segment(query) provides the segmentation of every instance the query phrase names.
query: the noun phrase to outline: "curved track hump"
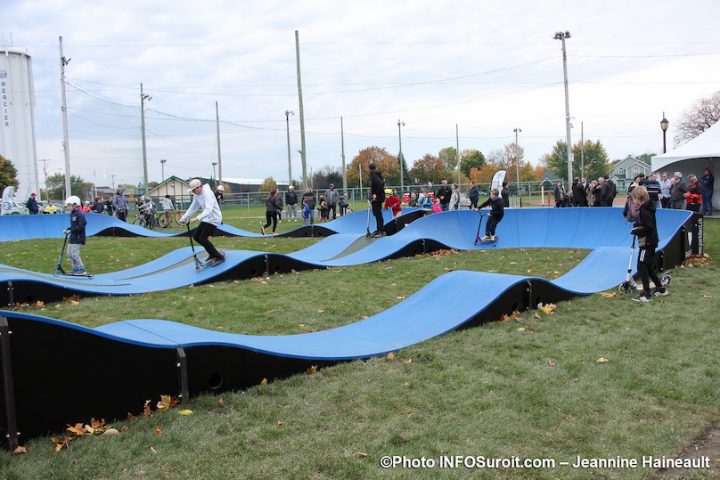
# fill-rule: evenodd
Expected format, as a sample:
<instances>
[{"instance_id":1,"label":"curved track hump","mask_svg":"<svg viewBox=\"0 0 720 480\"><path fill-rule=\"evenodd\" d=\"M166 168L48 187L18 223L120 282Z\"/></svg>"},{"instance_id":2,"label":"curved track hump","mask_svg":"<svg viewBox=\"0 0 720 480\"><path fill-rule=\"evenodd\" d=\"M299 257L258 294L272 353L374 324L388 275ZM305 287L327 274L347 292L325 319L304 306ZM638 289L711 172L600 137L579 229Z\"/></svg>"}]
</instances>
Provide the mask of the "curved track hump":
<instances>
[{"instance_id":1,"label":"curved track hump","mask_svg":"<svg viewBox=\"0 0 720 480\"><path fill-rule=\"evenodd\" d=\"M510 210L498 231L504 246L595 248L574 270L553 281L532 277L462 271L451 272L438 277L404 301L372 317L337 328L306 334L282 336L253 336L218 332L162 320L126 320L91 329L49 318L0 310L0 371L6 372L4 386L12 385L14 394L0 396L0 433L10 446L15 441L8 428L23 432L20 441L61 429L79 418L124 418L128 411L137 413L147 399L169 394L185 398L202 392L241 389L260 383L262 379L284 377L314 366L327 366L338 362L387 354L450 331L501 318L503 314L614 287L624 280L629 252L629 227L614 217L622 215L617 209L564 209L560 211ZM366 247L355 250L362 235L338 235L322 241L329 247L323 251L316 245L293 255L323 264L362 255L364 251L375 248L386 253L433 232L428 241L474 249L477 212L452 212L435 215L416 222L395 236L373 240ZM228 252L225 264L195 273L188 249L180 249L144 265L111 274L117 288L141 285L145 288L190 276L200 281L226 277L242 265L269 265L270 253L239 251ZM691 212L658 212L662 246L684 252ZM63 345L62 362L57 359L57 345ZM158 271L172 273L158 283ZM666 266L680 262L680 258L666 259ZM77 284L98 282L78 279ZM110 274L101 277L110 285ZM336 260L321 260L327 254Z\"/></svg>"},{"instance_id":2,"label":"curved track hump","mask_svg":"<svg viewBox=\"0 0 720 480\"><path fill-rule=\"evenodd\" d=\"M330 236L311 246L290 254L239 250L228 250L225 263L195 271L191 249L187 247L173 251L149 263L121 271L97 275L93 278L56 276L0 265L0 284L5 283L9 288L0 290L0 301L7 304L58 300L70 294L91 295L129 295L176 288L229 279L244 279L259 275L320 268L351 266L418 254L443 248L462 250L502 248L540 248L545 247L595 249L589 259L599 258L595 267L598 272L608 271L608 275L586 274L592 281L582 281L577 268L556 285L571 291L574 285L589 292L601 290L593 281L606 285L608 280L620 283L611 272L625 274L631 241L630 224L625 222L620 209L606 208L569 209L531 209L509 210L497 230L500 240L492 244L474 244L480 214L472 211L455 211L432 215L416 220L394 235L376 239L366 239L364 233L347 233ZM661 249L691 216L691 211L663 210L657 213ZM207 256L201 251L200 258Z\"/></svg>"},{"instance_id":3,"label":"curved track hump","mask_svg":"<svg viewBox=\"0 0 720 480\"><path fill-rule=\"evenodd\" d=\"M25 240L44 238L63 238L63 231L69 226L69 214L54 214L52 215L16 215L0 217L0 242L6 241ZM121 221L109 215L86 213L87 224L86 231L87 236L110 236L131 237L135 236L161 238L187 235L187 231L156 231ZM367 214L361 210L329 222L312 226L301 226L292 231L277 236L285 237L307 237L328 236L337 233L365 233ZM390 211L385 211L383 214L389 233L395 233L398 225L405 225L424 215L427 211L417 208L405 208L400 218L394 220ZM257 238L264 237L260 233L252 232L222 223L217 230L217 235Z\"/></svg>"}]
</instances>

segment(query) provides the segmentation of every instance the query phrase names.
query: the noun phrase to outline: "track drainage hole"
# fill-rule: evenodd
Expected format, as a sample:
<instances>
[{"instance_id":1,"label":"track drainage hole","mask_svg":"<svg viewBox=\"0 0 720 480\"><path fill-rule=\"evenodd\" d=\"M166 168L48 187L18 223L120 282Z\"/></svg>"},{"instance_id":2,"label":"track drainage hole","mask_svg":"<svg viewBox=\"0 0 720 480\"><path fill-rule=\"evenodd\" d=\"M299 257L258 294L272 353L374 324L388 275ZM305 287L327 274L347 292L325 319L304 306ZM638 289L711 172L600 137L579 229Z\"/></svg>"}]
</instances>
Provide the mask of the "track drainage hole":
<instances>
[{"instance_id":1,"label":"track drainage hole","mask_svg":"<svg viewBox=\"0 0 720 480\"><path fill-rule=\"evenodd\" d=\"M215 373L210 376L208 380L208 385L210 389L215 390L219 389L222 386L223 382L223 378L221 374Z\"/></svg>"}]
</instances>

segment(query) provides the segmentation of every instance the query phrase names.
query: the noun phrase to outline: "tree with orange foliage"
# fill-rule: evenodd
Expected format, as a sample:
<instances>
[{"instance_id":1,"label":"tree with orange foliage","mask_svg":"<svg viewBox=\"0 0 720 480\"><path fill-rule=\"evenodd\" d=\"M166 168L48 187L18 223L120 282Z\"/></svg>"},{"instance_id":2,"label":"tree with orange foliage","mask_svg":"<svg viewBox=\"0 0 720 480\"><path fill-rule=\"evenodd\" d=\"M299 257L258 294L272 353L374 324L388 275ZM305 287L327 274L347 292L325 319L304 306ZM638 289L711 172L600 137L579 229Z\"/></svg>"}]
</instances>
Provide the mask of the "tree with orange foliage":
<instances>
[{"instance_id":1,"label":"tree with orange foliage","mask_svg":"<svg viewBox=\"0 0 720 480\"><path fill-rule=\"evenodd\" d=\"M397 157L391 154L381 147L374 146L363 149L355 156L350 164L347 168L347 181L349 186L359 186L359 168L362 172L363 178L363 186L368 185L369 177L369 171L368 166L370 162L373 162L384 177L386 185L390 185L399 184L399 167Z\"/></svg>"}]
</instances>

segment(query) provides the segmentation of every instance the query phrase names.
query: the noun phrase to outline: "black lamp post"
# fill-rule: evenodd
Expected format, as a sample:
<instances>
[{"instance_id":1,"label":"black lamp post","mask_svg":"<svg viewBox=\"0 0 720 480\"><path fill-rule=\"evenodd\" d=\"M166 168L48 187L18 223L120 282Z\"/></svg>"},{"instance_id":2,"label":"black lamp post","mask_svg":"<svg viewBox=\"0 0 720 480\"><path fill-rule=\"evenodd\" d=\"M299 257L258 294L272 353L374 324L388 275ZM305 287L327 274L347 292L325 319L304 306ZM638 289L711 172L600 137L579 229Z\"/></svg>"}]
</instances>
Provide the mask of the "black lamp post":
<instances>
[{"instance_id":1,"label":"black lamp post","mask_svg":"<svg viewBox=\"0 0 720 480\"><path fill-rule=\"evenodd\" d=\"M663 117L660 123L661 128L663 133L663 153L666 153L666 133L669 126L669 122L665 117L664 111L663 113Z\"/></svg>"}]
</instances>

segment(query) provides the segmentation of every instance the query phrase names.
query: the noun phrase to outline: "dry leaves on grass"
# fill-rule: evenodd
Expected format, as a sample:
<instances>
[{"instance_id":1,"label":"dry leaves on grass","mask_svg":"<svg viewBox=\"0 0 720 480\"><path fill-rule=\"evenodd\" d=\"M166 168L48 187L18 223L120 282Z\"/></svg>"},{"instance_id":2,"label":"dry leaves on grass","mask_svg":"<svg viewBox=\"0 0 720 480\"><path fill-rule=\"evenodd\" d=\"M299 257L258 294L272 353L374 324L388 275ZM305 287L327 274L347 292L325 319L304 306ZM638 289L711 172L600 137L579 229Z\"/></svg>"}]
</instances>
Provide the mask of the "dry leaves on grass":
<instances>
[{"instance_id":1,"label":"dry leaves on grass","mask_svg":"<svg viewBox=\"0 0 720 480\"><path fill-rule=\"evenodd\" d=\"M601 292L601 294L603 297L610 298L616 297L616 292L608 291L610 292Z\"/></svg>"},{"instance_id":2,"label":"dry leaves on grass","mask_svg":"<svg viewBox=\"0 0 720 480\"><path fill-rule=\"evenodd\" d=\"M610 361L607 358L603 357L599 357L596 361L596 363L601 364L607 363Z\"/></svg>"},{"instance_id":3,"label":"dry leaves on grass","mask_svg":"<svg viewBox=\"0 0 720 480\"><path fill-rule=\"evenodd\" d=\"M27 453L27 451L26 447L22 446L17 446L12 452L13 455L18 455Z\"/></svg>"},{"instance_id":4,"label":"dry leaves on grass","mask_svg":"<svg viewBox=\"0 0 720 480\"><path fill-rule=\"evenodd\" d=\"M161 399L157 404L157 410L161 411L165 411L177 406L180 402L178 398L173 397L169 395L161 395Z\"/></svg>"},{"instance_id":5,"label":"dry leaves on grass","mask_svg":"<svg viewBox=\"0 0 720 480\"><path fill-rule=\"evenodd\" d=\"M386 355L386 359L389 360L394 360L398 357L397 356L395 352L390 352Z\"/></svg>"},{"instance_id":6,"label":"dry leaves on grass","mask_svg":"<svg viewBox=\"0 0 720 480\"><path fill-rule=\"evenodd\" d=\"M69 448L69 445L72 440L72 438L68 436L64 436L60 437L53 437L52 436L51 441L55 446L55 451L58 452L62 450L63 449Z\"/></svg>"},{"instance_id":7,"label":"dry leaves on grass","mask_svg":"<svg viewBox=\"0 0 720 480\"><path fill-rule=\"evenodd\" d=\"M306 372L307 372L308 375L312 375L316 373L318 369L318 367L317 365L313 365L309 367L308 367Z\"/></svg>"},{"instance_id":8,"label":"dry leaves on grass","mask_svg":"<svg viewBox=\"0 0 720 480\"><path fill-rule=\"evenodd\" d=\"M550 303L546 305L539 304L538 307L539 310L548 315L552 314L557 310L557 306L554 304Z\"/></svg>"},{"instance_id":9,"label":"dry leaves on grass","mask_svg":"<svg viewBox=\"0 0 720 480\"><path fill-rule=\"evenodd\" d=\"M63 297L63 301L72 305L79 305L80 301L79 302L80 298L78 295L73 295L69 297Z\"/></svg>"}]
</instances>

